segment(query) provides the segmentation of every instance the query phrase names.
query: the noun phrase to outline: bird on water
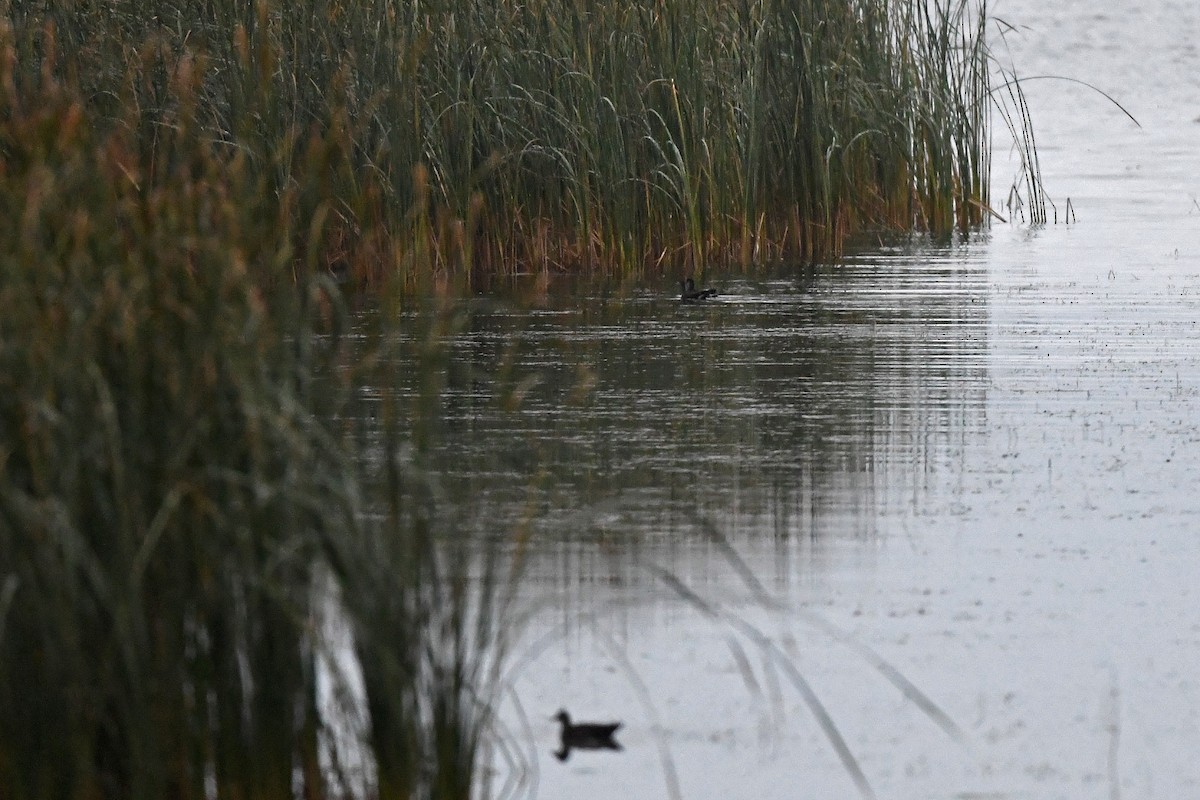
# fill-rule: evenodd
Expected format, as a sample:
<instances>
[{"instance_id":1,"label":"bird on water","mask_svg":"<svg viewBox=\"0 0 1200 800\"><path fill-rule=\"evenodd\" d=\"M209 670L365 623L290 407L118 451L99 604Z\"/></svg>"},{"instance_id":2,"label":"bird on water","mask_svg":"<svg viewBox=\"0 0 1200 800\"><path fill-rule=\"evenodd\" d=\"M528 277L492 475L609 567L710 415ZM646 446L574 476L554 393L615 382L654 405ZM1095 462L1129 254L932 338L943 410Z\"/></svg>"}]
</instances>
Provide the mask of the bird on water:
<instances>
[{"instance_id":1,"label":"bird on water","mask_svg":"<svg viewBox=\"0 0 1200 800\"><path fill-rule=\"evenodd\" d=\"M606 749L619 751L623 748L613 737L617 729L621 727L621 722L601 723L573 723L566 709L559 711L553 719L559 721L562 725L560 737L561 747L553 754L561 761L566 761L572 749Z\"/></svg>"},{"instance_id":2,"label":"bird on water","mask_svg":"<svg viewBox=\"0 0 1200 800\"><path fill-rule=\"evenodd\" d=\"M680 281L680 301L684 303L693 303L717 296L717 290L710 288L697 291L694 279L689 277L684 281Z\"/></svg>"}]
</instances>

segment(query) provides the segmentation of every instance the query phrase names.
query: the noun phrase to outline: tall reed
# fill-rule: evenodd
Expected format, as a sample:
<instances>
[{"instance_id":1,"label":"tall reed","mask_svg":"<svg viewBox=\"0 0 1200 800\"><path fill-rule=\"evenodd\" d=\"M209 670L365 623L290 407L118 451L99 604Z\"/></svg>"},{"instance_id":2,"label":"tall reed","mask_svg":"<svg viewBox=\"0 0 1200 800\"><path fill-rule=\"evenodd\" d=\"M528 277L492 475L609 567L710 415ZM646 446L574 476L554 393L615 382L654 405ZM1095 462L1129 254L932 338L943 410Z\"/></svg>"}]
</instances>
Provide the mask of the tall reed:
<instances>
[{"instance_id":1,"label":"tall reed","mask_svg":"<svg viewBox=\"0 0 1200 800\"><path fill-rule=\"evenodd\" d=\"M964 230L981 222L988 199L989 75L985 5L964 0L781 0L502 1L309 0L288 4L226 0L201 4L146 0L115 0L101 5L31 1L9 7L22 69L45 65L44 24L52 20L68 55L53 68L78 77L98 111L120 119L119 107L132 105L143 113L141 147L156 142L152 120L172 98L161 89L161 70L134 45L147 40L204 59L197 117L214 140L232 148L275 145L333 123L332 109L345 109L347 170L337 176L336 195L372 219L338 207L348 241L368 226L382 234L379 258L348 264L377 278L418 235L432 236L439 265L468 264L477 269L504 271L539 265L628 269L709 262L823 258L837 253L846 235L866 228ZM304 169L294 153L275 164L271 179L284 188ZM409 211L420 201L437 210L435 230L413 231ZM132 67L142 78L131 94L118 88ZM427 184L413 181L416 165L424 165Z\"/></svg>"},{"instance_id":2,"label":"tall reed","mask_svg":"<svg viewBox=\"0 0 1200 800\"><path fill-rule=\"evenodd\" d=\"M130 53L110 97L86 89L95 79L56 59L68 50L62 27L47 26L20 45L12 28L0 28L0 400L0 798L339 798L351 786L377 797L468 797L488 712L487 665L497 651L493 583L468 574L467 544L440 543L440 518L419 459L406 455L419 435L400 424L399 400L383 394L388 426L360 431L362 391L390 342L386 328L366 339L348 337L341 296L320 259L333 245L335 215L354 212L336 188L349 174L343 109L280 140L247 135L215 145L207 58L156 39ZM242 96L253 111L228 118L241 131L254 130L271 101L253 75ZM432 375L424 404L437 403L437 349L433 344L403 365ZM41 49L40 69L22 63L21 46Z\"/></svg>"}]
</instances>

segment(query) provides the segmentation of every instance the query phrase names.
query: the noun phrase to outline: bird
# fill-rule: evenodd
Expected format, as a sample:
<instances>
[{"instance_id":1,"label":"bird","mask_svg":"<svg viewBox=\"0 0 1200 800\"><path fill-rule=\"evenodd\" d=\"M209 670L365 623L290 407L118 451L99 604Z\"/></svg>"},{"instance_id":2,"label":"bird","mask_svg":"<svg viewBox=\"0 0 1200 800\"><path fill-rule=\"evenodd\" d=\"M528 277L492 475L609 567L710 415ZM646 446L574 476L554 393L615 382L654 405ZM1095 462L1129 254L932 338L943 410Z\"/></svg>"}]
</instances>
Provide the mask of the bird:
<instances>
[{"instance_id":1,"label":"bird","mask_svg":"<svg viewBox=\"0 0 1200 800\"><path fill-rule=\"evenodd\" d=\"M693 303L717 296L717 290L711 288L700 290L696 290L694 279L689 277L684 281L680 281L680 301L684 303Z\"/></svg>"},{"instance_id":2,"label":"bird","mask_svg":"<svg viewBox=\"0 0 1200 800\"><path fill-rule=\"evenodd\" d=\"M622 750L621 745L613 738L615 731L621 727L622 722L602 723L572 723L567 711L563 708L552 719L559 721L562 726L560 737L561 747L553 754L561 761L566 761L572 749L599 749Z\"/></svg>"}]
</instances>

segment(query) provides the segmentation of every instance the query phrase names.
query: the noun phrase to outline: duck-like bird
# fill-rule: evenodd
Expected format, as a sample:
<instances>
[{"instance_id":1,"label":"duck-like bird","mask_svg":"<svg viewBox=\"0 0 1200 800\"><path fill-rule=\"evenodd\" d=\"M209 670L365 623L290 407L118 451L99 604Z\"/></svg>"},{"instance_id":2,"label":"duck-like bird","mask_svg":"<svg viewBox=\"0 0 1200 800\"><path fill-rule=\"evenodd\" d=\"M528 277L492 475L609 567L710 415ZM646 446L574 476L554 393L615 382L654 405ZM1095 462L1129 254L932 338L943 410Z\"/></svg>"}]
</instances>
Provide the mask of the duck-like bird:
<instances>
[{"instance_id":1,"label":"duck-like bird","mask_svg":"<svg viewBox=\"0 0 1200 800\"><path fill-rule=\"evenodd\" d=\"M697 290L693 279L689 277L684 281L680 281L680 301L684 303L694 303L702 301L709 298L718 296L717 290L710 288L701 290Z\"/></svg>"},{"instance_id":2,"label":"duck-like bird","mask_svg":"<svg viewBox=\"0 0 1200 800\"><path fill-rule=\"evenodd\" d=\"M615 731L621 727L621 722L603 723L572 723L568 712L563 708L552 718L560 722L562 726L560 738L561 746L554 754L560 761L566 761L572 749L597 749L622 750L621 745L613 738Z\"/></svg>"}]
</instances>

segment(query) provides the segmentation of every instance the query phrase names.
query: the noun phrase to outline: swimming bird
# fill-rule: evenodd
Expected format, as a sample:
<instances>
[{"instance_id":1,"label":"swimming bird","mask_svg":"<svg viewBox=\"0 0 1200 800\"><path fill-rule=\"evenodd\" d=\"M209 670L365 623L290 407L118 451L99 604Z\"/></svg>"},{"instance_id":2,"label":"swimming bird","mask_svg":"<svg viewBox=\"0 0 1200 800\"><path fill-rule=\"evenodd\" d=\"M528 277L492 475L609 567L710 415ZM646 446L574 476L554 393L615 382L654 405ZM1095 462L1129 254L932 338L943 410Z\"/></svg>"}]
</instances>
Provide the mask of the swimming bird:
<instances>
[{"instance_id":1,"label":"swimming bird","mask_svg":"<svg viewBox=\"0 0 1200 800\"><path fill-rule=\"evenodd\" d=\"M615 731L621 727L621 722L603 723L572 723L568 712L563 708L552 719L559 721L562 725L560 737L561 747L553 754L561 761L566 761L570 754L571 749L599 749L622 750L621 746L613 737Z\"/></svg>"},{"instance_id":2,"label":"swimming bird","mask_svg":"<svg viewBox=\"0 0 1200 800\"><path fill-rule=\"evenodd\" d=\"M717 296L717 290L711 288L700 290L696 290L694 279L690 278L680 282L680 301L684 303L693 303Z\"/></svg>"}]
</instances>

